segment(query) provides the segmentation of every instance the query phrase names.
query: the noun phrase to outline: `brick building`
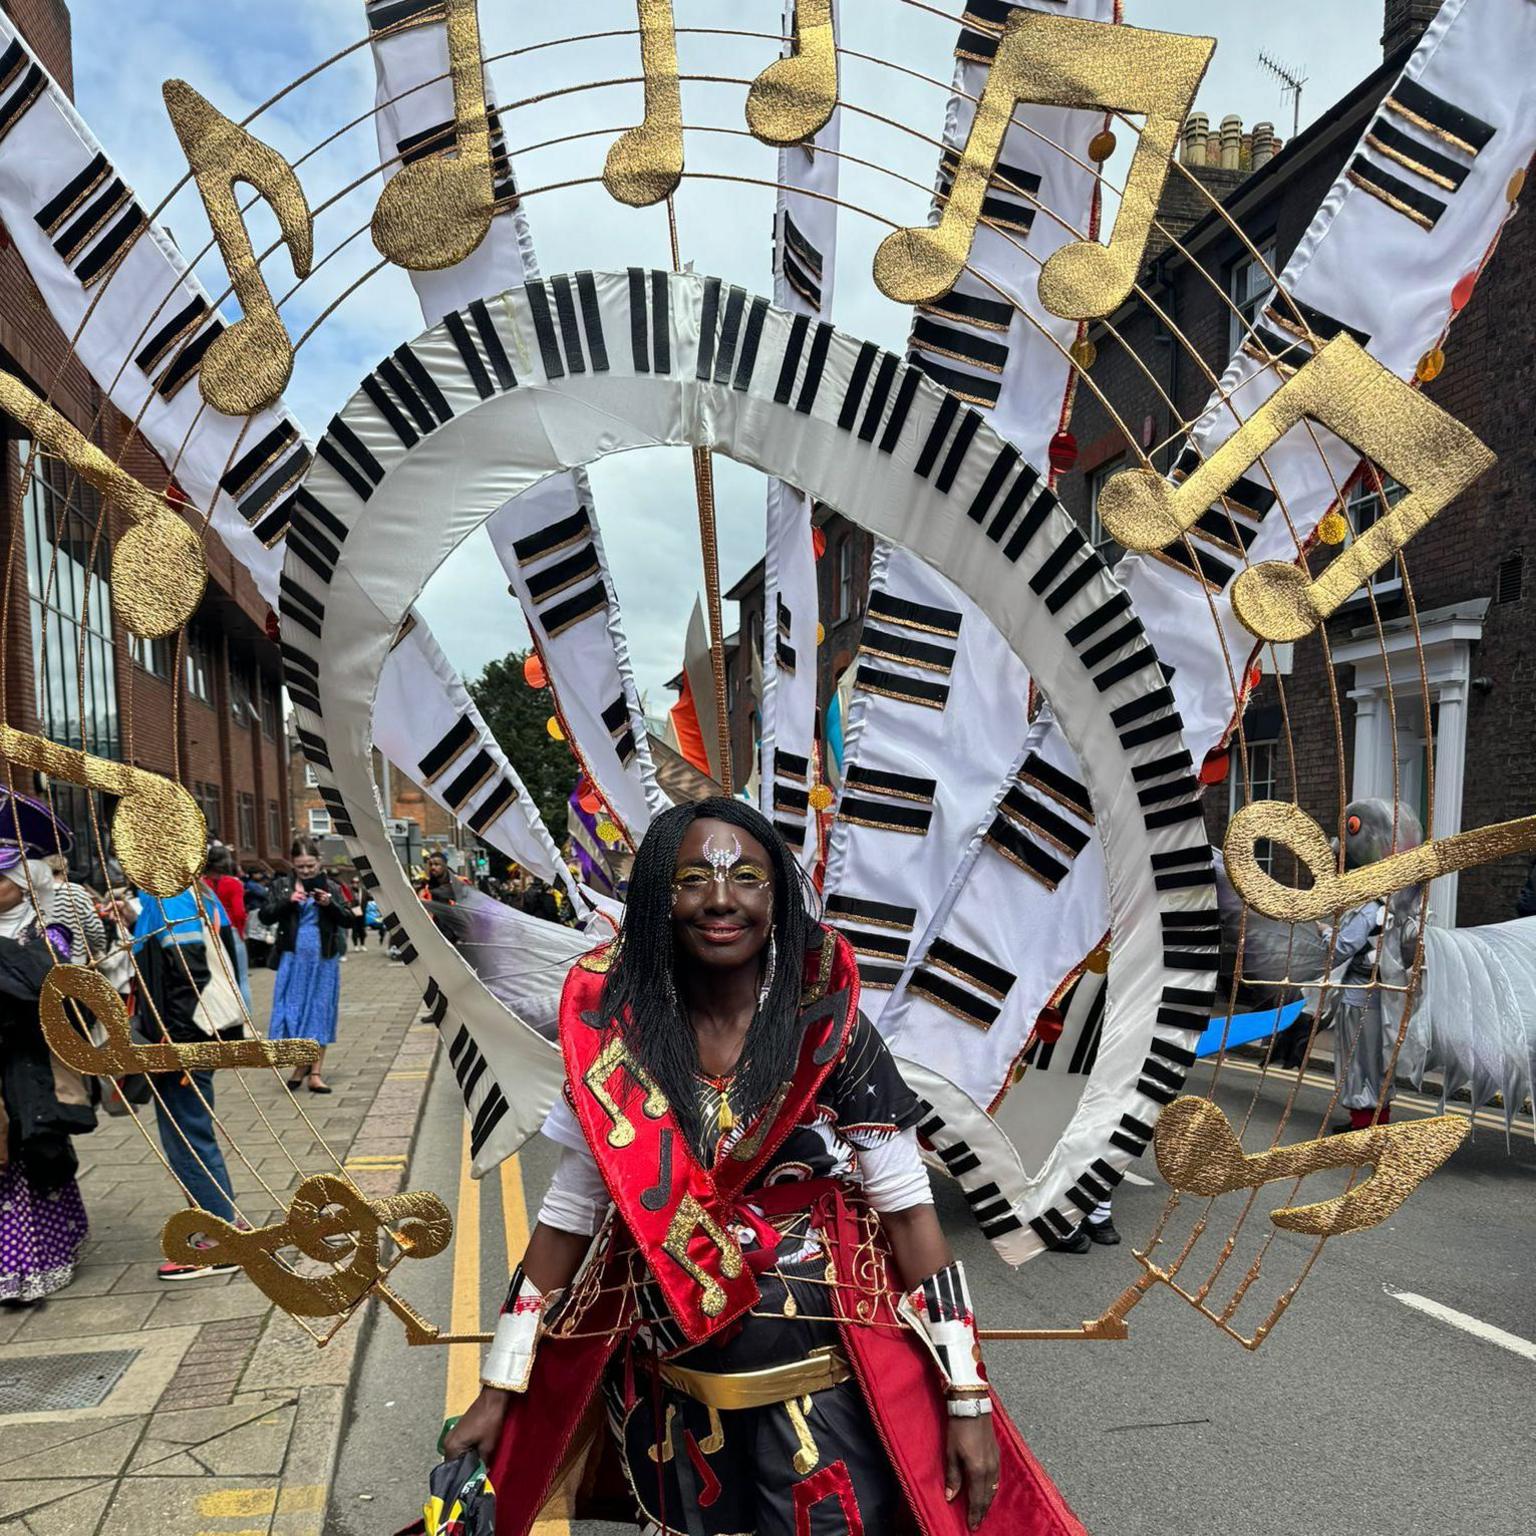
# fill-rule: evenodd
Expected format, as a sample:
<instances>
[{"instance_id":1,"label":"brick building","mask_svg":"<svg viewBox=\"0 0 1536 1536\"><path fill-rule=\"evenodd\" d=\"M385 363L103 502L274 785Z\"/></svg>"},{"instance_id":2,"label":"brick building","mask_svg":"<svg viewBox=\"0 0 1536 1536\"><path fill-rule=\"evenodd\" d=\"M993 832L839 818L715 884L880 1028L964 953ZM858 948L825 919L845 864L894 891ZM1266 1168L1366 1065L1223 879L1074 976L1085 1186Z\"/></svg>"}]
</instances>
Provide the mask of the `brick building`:
<instances>
[{"instance_id":1,"label":"brick building","mask_svg":"<svg viewBox=\"0 0 1536 1536\"><path fill-rule=\"evenodd\" d=\"M100 498L56 460L38 453L20 426L0 412L0 535L9 551L3 665L3 717L18 729L175 778L197 798L213 836L231 844L244 859L286 854L290 822L279 655L266 633L267 604L216 535L205 535L209 582L204 599L182 638L143 643L116 623L110 604L110 550L123 525L115 511L102 522ZM4 228L0 224L0 364L46 398L84 434L151 488L167 485L167 469L75 361ZM7 13L66 92L73 88L70 14L63 0L0 0ZM56 782L50 786L56 807L76 829L79 868L87 870L93 856L85 791ZM16 769L17 784L33 784L31 773ZM23 487L28 461L35 471Z\"/></svg>"},{"instance_id":2,"label":"brick building","mask_svg":"<svg viewBox=\"0 0 1536 1536\"><path fill-rule=\"evenodd\" d=\"M1385 569L1329 621L1327 651L1315 638L1277 650L1244 718L1253 798L1294 798L1326 828L1338 822L1341 770L1348 798L1391 797L1396 758L1399 796L1442 836L1526 814L1536 799L1536 767L1529 724L1536 710L1536 640L1531 621L1527 551L1536 552L1536 471L1530 434L1536 301L1530 282L1536 235L1528 214L1507 226L1498 253L1450 335L1446 368L1427 393L1499 454L1498 465L1415 539L1401 562ZM1212 185L1226 212L1183 217L1190 204L1167 210L1183 249L1154 250L1141 282L1213 374L1218 376L1240 339L1234 306L1252 320L1268 302L1268 280L1227 220L1233 221L1276 270L1283 267L1438 4L1433 0L1386 0L1383 65L1283 150L1225 188ZM1178 421L1129 352L1162 371L1158 383L1183 422L1198 416L1210 391L1209 378L1146 305L1134 298L1110 320L1124 347L1099 326L1092 377L1133 433L1165 472L1179 449ZM1063 500L1102 546L1095 504L1104 482L1139 458L1090 390L1081 390L1074 415L1079 461L1059 490ZM1433 908L1444 923L1479 924L1510 918L1526 862L1516 858L1436 882ZM1216 841L1245 792L1236 765L1229 781L1207 793L1207 817ZM1357 530L1379 517L1382 500L1368 480L1348 493L1350 522ZM1211 174L1199 152L1203 121L1192 118L1182 155L1204 181ZM1409 605L1410 590L1417 611L1430 696L1426 712ZM1335 747L1334 688L1338 698L1343 764ZM1388 504L1402 492L1389 480L1382 489ZM1328 558L1323 548L1310 557L1314 574Z\"/></svg>"}]
</instances>

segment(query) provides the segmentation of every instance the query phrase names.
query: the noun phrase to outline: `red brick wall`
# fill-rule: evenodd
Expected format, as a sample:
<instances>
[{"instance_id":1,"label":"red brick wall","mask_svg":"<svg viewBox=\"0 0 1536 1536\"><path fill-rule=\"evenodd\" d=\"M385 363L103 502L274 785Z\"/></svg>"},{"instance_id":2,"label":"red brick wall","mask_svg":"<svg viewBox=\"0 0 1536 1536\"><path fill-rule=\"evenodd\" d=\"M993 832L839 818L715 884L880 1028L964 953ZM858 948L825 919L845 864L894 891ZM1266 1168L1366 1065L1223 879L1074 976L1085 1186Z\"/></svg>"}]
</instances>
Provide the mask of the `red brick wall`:
<instances>
[{"instance_id":1,"label":"red brick wall","mask_svg":"<svg viewBox=\"0 0 1536 1536\"><path fill-rule=\"evenodd\" d=\"M64 0L0 0L0 6L12 20L43 63L71 99L74 95L71 40L72 24L68 6Z\"/></svg>"}]
</instances>

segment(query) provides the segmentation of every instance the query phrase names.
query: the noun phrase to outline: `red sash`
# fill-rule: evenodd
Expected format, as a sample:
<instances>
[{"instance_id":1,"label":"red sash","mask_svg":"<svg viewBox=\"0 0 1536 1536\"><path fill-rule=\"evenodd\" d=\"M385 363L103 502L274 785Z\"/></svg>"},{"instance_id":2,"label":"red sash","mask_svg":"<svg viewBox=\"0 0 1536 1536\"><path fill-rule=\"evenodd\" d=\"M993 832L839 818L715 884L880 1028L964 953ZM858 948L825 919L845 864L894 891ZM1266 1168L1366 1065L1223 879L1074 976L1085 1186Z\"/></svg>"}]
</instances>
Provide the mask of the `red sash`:
<instances>
[{"instance_id":1,"label":"red sash","mask_svg":"<svg viewBox=\"0 0 1536 1536\"><path fill-rule=\"evenodd\" d=\"M842 1051L857 1015L859 983L853 952L842 936L823 930L821 943L807 952L800 1053L792 1076L712 1168L705 1168L688 1145L665 1096L626 1047L615 1021L602 1019L598 1013L606 951L599 951L571 969L561 998L560 1035L573 1109L619 1214L689 1344L698 1344L746 1312L760 1297L756 1279L730 1228L742 1215L734 1209L740 1191L802 1117Z\"/></svg>"}]
</instances>

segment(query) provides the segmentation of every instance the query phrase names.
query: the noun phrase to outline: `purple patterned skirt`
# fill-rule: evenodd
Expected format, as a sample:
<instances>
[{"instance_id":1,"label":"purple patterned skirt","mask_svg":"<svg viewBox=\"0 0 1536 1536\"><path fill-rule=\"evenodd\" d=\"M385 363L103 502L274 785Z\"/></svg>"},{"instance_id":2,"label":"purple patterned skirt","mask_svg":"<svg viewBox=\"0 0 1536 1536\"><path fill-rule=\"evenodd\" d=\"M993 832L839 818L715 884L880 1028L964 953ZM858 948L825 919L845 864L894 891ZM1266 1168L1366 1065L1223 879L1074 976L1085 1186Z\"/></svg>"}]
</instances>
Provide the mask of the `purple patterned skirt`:
<instances>
[{"instance_id":1,"label":"purple patterned skirt","mask_svg":"<svg viewBox=\"0 0 1536 1536\"><path fill-rule=\"evenodd\" d=\"M73 1277L75 1262L89 1227L78 1184L72 1179L52 1195L42 1196L30 1185L22 1171L14 1163L0 1169L0 1301L36 1301L67 1286Z\"/></svg>"}]
</instances>

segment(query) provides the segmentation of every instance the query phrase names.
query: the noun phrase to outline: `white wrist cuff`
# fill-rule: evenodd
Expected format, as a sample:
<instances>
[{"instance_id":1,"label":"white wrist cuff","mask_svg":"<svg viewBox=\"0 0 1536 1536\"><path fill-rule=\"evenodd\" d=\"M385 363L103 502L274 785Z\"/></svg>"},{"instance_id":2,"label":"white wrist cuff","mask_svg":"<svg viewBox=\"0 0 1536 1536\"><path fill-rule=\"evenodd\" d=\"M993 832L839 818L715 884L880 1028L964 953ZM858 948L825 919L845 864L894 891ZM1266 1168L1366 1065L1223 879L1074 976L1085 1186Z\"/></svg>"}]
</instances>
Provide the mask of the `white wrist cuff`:
<instances>
[{"instance_id":1,"label":"white wrist cuff","mask_svg":"<svg viewBox=\"0 0 1536 1536\"><path fill-rule=\"evenodd\" d=\"M545 1312L559 1299L561 1292L540 1293L519 1268L513 1276L491 1345L484 1359L481 1376L482 1385L515 1392L527 1391L534 1358Z\"/></svg>"},{"instance_id":2,"label":"white wrist cuff","mask_svg":"<svg viewBox=\"0 0 1536 1536\"><path fill-rule=\"evenodd\" d=\"M962 1264L956 1260L901 1299L899 1310L921 1336L933 1355L947 1390L966 1391L984 1390L987 1384L982 1364L973 1309Z\"/></svg>"}]
</instances>

